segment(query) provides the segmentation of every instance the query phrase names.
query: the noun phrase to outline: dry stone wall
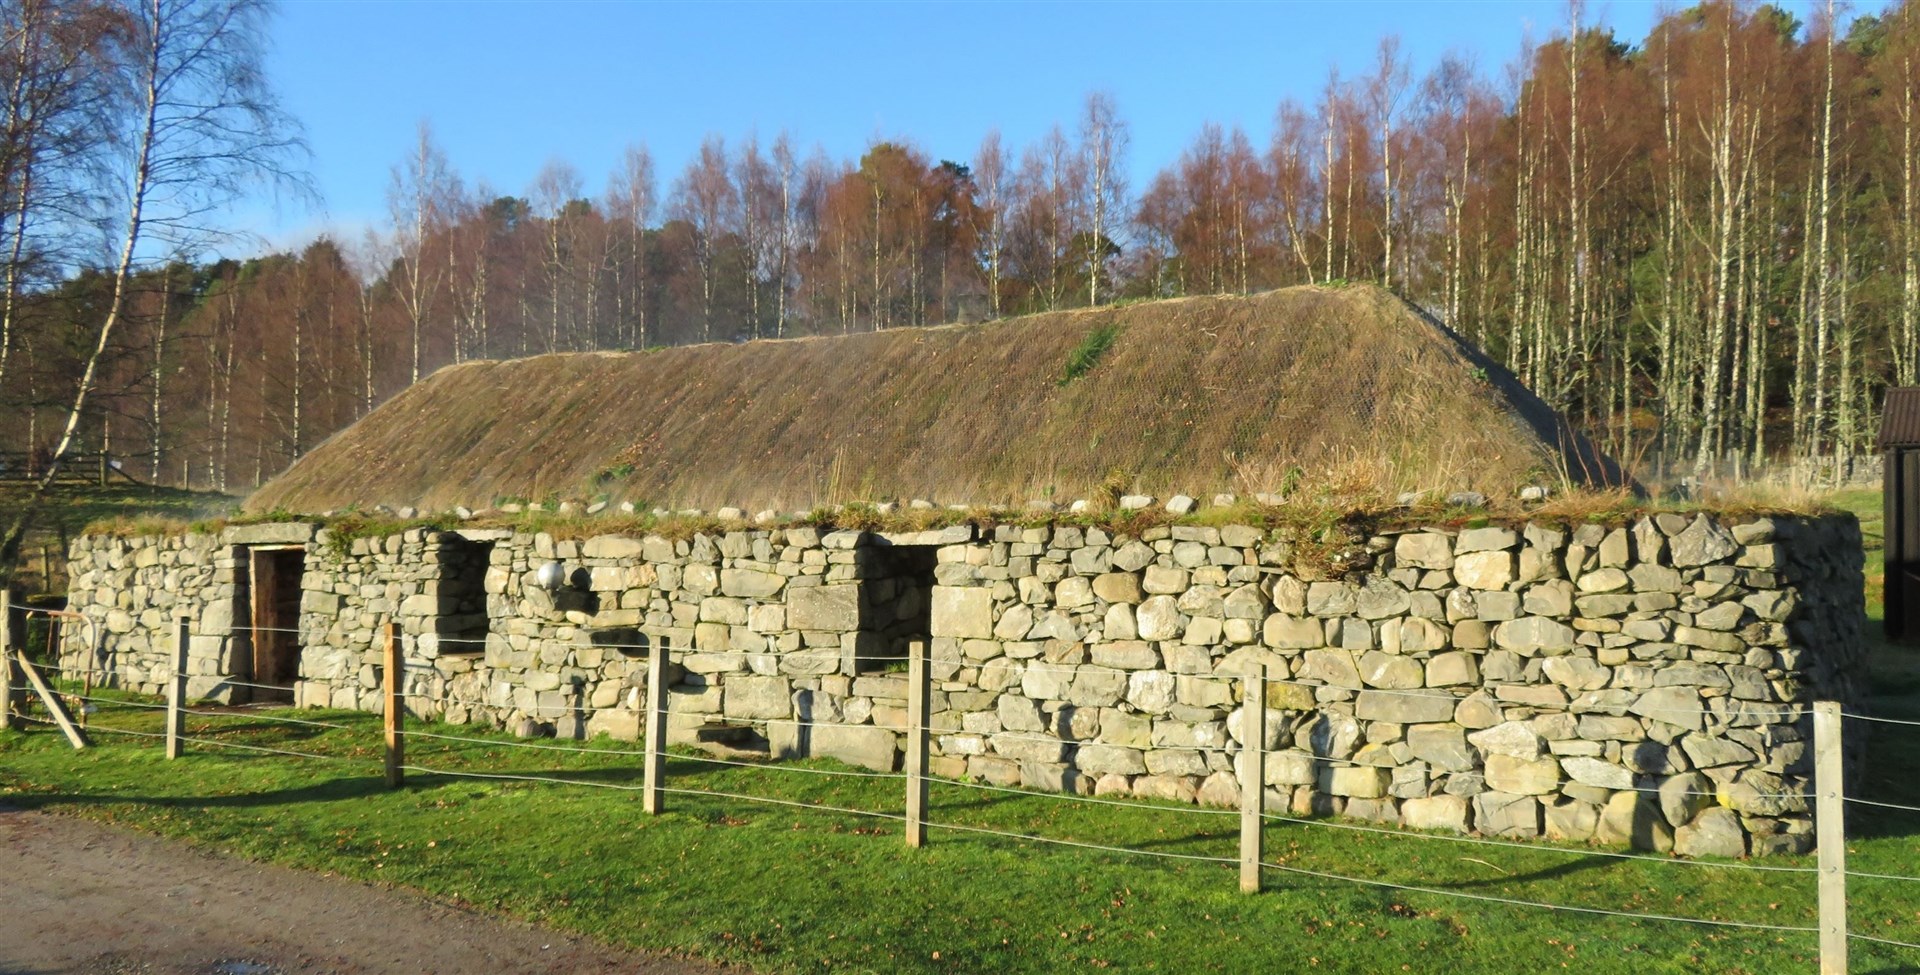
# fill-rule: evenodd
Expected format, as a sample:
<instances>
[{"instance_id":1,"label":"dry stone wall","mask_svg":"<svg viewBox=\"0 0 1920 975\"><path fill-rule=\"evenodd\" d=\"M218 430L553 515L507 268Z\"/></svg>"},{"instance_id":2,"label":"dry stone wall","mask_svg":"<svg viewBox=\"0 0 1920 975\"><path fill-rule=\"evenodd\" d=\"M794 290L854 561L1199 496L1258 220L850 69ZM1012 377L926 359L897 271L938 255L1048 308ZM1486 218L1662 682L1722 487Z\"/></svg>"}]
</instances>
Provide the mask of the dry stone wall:
<instances>
[{"instance_id":1,"label":"dry stone wall","mask_svg":"<svg viewBox=\"0 0 1920 975\"><path fill-rule=\"evenodd\" d=\"M85 627L71 627L65 632L61 666L76 678L89 669L110 676L121 686L144 693L160 693L171 676L177 616L189 617L188 693L196 698L230 699L236 690L228 679L243 671L252 646L244 635L234 638L236 613L244 621L247 611L241 601L247 569L242 559L247 544L303 545L314 535L311 527L303 525L260 525L233 529L221 534L193 533L159 536L124 537L104 535L76 537L70 544L68 606L96 622L97 632Z\"/></svg>"},{"instance_id":2,"label":"dry stone wall","mask_svg":"<svg viewBox=\"0 0 1920 975\"><path fill-rule=\"evenodd\" d=\"M727 721L757 725L810 713L809 697L823 682L847 698L851 682L863 659L876 667L905 651L901 618L925 613L925 589L886 575L888 552L857 533L799 529L674 540L607 536L577 542L512 532L441 533L418 530L385 539L354 539L344 560L324 559L332 538L322 530L316 547L323 560L305 576L312 593L303 621L314 667L302 667L306 699L341 707L378 707L380 627L398 612L409 669L408 686L429 712L454 723L485 722L530 734L637 736L644 709L644 665L656 640L672 647L670 726L675 740L692 740L698 729ZM480 588L486 625L473 626L467 586L449 582L473 571L456 561L476 557L486 552ZM556 593L535 583L534 574L549 562L561 565L568 582ZM891 764L895 745L888 735L884 760Z\"/></svg>"},{"instance_id":3,"label":"dry stone wall","mask_svg":"<svg viewBox=\"0 0 1920 975\"><path fill-rule=\"evenodd\" d=\"M962 528L902 537L796 527L674 539L606 536L577 542L503 531L433 532L337 541L323 528L306 543L299 700L310 705L378 709L380 628L400 621L412 691L431 716L569 737L639 734L646 658L658 640L672 647L667 708L675 741L748 728L777 755L827 755L881 770L897 767L906 724L906 677L898 663L912 639L930 639L935 773L1035 788L1231 805L1239 800L1245 674L1268 674L1265 801L1270 809L1514 837L1545 836L1699 854L1760 854L1808 849L1809 701L1857 698L1863 650L1859 530L1852 518L1723 518L1664 514L1620 526L1491 525L1362 535L1334 579L1256 528L1174 525L1126 536L1078 526ZM248 542L229 535L76 542L74 605L106 621L109 661L128 685L152 691L165 673L164 619L178 606L200 607L195 658L203 690L218 690L247 620L233 578ZM568 579L556 593L534 580L552 562Z\"/></svg>"},{"instance_id":4,"label":"dry stone wall","mask_svg":"<svg viewBox=\"0 0 1920 975\"><path fill-rule=\"evenodd\" d=\"M1073 528L997 530L992 543L943 549L933 623L940 680L993 695L991 706L948 715L944 771L1001 781L1228 805L1238 800L1243 674L1268 673L1266 802L1269 808L1514 837L1544 836L1727 856L1807 849L1808 702L1820 696L1854 700L1863 653L1858 528L1851 518L1721 520L1664 514L1621 527L1493 526L1372 536L1363 541L1365 568L1339 580L1307 578L1287 568L1289 554L1251 529L1172 526L1129 538Z\"/></svg>"}]
</instances>

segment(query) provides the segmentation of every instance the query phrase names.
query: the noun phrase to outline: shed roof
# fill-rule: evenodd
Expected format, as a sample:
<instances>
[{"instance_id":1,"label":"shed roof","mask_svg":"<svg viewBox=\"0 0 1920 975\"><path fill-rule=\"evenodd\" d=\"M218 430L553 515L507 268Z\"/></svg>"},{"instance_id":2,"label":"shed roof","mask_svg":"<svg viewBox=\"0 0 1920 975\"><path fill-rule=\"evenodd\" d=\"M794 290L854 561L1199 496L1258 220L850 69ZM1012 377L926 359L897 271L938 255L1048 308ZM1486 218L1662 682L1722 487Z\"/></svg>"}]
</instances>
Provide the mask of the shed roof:
<instances>
[{"instance_id":1,"label":"shed roof","mask_svg":"<svg viewBox=\"0 0 1920 975\"><path fill-rule=\"evenodd\" d=\"M1877 444L1879 450L1903 447L1920 447L1920 387L1888 388L1884 402L1882 423Z\"/></svg>"}]
</instances>

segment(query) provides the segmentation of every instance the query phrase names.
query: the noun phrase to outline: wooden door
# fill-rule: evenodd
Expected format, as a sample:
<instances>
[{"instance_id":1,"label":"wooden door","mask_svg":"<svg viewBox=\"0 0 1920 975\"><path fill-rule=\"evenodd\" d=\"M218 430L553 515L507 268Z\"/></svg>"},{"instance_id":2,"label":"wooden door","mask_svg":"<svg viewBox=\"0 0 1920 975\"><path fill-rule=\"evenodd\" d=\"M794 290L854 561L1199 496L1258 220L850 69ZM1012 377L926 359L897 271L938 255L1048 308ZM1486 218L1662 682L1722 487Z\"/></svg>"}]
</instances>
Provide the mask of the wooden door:
<instances>
[{"instance_id":1,"label":"wooden door","mask_svg":"<svg viewBox=\"0 0 1920 975\"><path fill-rule=\"evenodd\" d=\"M298 679L301 646L298 634L304 554L303 549L250 549L253 662L253 682L285 691L254 689L254 699L291 699L293 683Z\"/></svg>"}]
</instances>

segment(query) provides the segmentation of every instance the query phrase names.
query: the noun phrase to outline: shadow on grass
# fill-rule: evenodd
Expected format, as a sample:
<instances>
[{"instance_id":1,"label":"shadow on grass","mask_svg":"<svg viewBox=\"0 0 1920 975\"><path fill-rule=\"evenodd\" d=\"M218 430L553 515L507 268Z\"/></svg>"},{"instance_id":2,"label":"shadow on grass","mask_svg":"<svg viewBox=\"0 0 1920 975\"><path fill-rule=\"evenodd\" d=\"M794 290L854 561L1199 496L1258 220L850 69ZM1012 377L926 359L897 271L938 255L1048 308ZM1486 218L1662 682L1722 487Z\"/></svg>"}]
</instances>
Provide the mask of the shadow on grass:
<instances>
[{"instance_id":1,"label":"shadow on grass","mask_svg":"<svg viewBox=\"0 0 1920 975\"><path fill-rule=\"evenodd\" d=\"M1842 728L1850 749L1857 746L1866 757L1860 768L1850 771L1846 785L1848 798L1920 807L1920 726L1848 719ZM1870 613L1866 622L1868 696L1861 704L1866 715L1899 721L1920 721L1920 647L1885 640L1878 615ZM1920 812L1850 804L1847 815L1848 839L1903 838L1920 835Z\"/></svg>"},{"instance_id":2,"label":"shadow on grass","mask_svg":"<svg viewBox=\"0 0 1920 975\"><path fill-rule=\"evenodd\" d=\"M146 806L169 809L247 808L273 807L293 804L335 802L356 799L387 791L379 777L354 776L316 781L297 787L270 789L226 795L188 796L144 795L113 792L100 793L78 792L18 792L7 797L6 804L23 809L41 809L66 805L97 806Z\"/></svg>"},{"instance_id":3,"label":"shadow on grass","mask_svg":"<svg viewBox=\"0 0 1920 975\"><path fill-rule=\"evenodd\" d=\"M370 773L342 775L293 787L261 789L230 794L189 796L136 794L120 792L21 792L8 797L8 803L21 808L43 808L62 805L141 806L177 809L264 808L295 804L340 802L391 793L377 764ZM524 776L586 784L636 784L644 778L642 769L616 769L560 770L543 769L505 770L483 776L460 775L456 769L432 772L410 771L400 791L423 792L486 782L509 783L523 780L497 776ZM286 761L282 755L225 751L226 755L252 759Z\"/></svg>"}]
</instances>

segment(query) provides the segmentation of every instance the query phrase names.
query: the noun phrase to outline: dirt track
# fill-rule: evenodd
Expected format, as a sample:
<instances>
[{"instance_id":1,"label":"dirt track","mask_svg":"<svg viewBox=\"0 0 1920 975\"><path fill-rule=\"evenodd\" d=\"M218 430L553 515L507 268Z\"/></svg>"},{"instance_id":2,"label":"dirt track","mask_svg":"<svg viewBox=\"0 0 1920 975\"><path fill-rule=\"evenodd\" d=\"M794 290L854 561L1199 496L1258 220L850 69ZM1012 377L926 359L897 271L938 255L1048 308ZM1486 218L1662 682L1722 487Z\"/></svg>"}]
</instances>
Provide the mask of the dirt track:
<instances>
[{"instance_id":1,"label":"dirt track","mask_svg":"<svg viewBox=\"0 0 1920 975\"><path fill-rule=\"evenodd\" d=\"M278 975L296 973L447 973L453 975L632 973L639 975L716 975L723 969L641 955L348 880L226 858L181 844L76 819L0 807L0 975L123 975Z\"/></svg>"}]
</instances>

